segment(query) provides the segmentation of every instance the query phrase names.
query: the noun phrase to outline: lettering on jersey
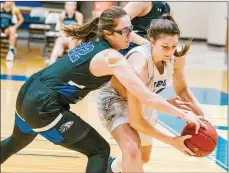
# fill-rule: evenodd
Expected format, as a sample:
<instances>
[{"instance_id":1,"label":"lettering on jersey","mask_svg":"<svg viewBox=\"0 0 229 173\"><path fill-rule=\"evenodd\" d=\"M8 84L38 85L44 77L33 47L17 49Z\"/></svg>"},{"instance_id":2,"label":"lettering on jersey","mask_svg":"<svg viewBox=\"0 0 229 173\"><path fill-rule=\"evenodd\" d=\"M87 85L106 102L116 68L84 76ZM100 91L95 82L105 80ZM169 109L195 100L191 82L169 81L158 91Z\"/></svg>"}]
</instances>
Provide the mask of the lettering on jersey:
<instances>
[{"instance_id":1,"label":"lettering on jersey","mask_svg":"<svg viewBox=\"0 0 229 173\"><path fill-rule=\"evenodd\" d=\"M154 87L166 86L166 78L165 80L161 80L156 82L154 82Z\"/></svg>"},{"instance_id":2,"label":"lettering on jersey","mask_svg":"<svg viewBox=\"0 0 229 173\"><path fill-rule=\"evenodd\" d=\"M166 85L166 79L164 80L160 80L156 82L154 82L154 92L159 93L163 90L165 89Z\"/></svg>"},{"instance_id":3,"label":"lettering on jersey","mask_svg":"<svg viewBox=\"0 0 229 173\"><path fill-rule=\"evenodd\" d=\"M70 59L73 63L76 61L82 57L80 56L83 56L87 54L92 51L93 51L94 47L94 45L93 45L89 42L84 42L82 43L71 50L68 54L68 55Z\"/></svg>"}]
</instances>

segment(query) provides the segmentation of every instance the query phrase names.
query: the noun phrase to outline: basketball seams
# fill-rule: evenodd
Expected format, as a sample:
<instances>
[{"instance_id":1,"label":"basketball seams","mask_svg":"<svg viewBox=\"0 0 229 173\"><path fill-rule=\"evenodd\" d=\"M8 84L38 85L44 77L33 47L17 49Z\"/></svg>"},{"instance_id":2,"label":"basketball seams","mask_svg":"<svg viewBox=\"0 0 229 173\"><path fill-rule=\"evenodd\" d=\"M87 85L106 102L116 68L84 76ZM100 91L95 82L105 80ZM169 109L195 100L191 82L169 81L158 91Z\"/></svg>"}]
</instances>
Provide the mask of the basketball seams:
<instances>
[{"instance_id":1,"label":"basketball seams","mask_svg":"<svg viewBox=\"0 0 229 173\"><path fill-rule=\"evenodd\" d=\"M213 139L209 137L204 134L200 133L201 135L207 137L209 139L216 145L216 143ZM187 131L196 131L194 130L190 130L192 129L188 130L184 130L182 133L182 135L184 135L183 133ZM185 134L186 135L191 135L189 134ZM190 140L189 139L189 141L190 141ZM193 143L192 142L192 144L193 144Z\"/></svg>"},{"instance_id":2,"label":"basketball seams","mask_svg":"<svg viewBox=\"0 0 229 173\"><path fill-rule=\"evenodd\" d=\"M190 128L186 129L184 127L184 129L181 134L182 136L184 132L187 131L195 131L195 130ZM202 133L199 133L205 136L211 140L212 140L212 141L216 146L217 144L213 139L206 135ZM212 127L210 126L216 133L217 134L216 130ZM209 126L208 127L209 129ZM187 135L187 134L186 133L186 135ZM188 135L189 135L189 134L188 133Z\"/></svg>"},{"instance_id":3,"label":"basketball seams","mask_svg":"<svg viewBox=\"0 0 229 173\"><path fill-rule=\"evenodd\" d=\"M188 139L187 140L187 141L191 143L192 145L199 149L207 152L211 152L211 150L208 150L200 148L193 143ZM186 147L187 147L187 146L186 145ZM190 149L190 148L189 147L189 149ZM186 141L186 140L185 140L185 141Z\"/></svg>"}]
</instances>

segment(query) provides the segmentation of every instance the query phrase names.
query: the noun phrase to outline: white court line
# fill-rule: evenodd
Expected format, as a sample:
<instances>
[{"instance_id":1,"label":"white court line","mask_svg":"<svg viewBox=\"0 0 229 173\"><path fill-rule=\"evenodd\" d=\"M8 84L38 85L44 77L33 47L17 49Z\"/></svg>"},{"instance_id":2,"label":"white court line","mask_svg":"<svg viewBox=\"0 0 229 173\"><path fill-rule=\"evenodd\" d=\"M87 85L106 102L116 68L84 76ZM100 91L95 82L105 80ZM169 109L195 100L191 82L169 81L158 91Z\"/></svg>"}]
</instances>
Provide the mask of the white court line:
<instances>
[{"instance_id":1,"label":"white court line","mask_svg":"<svg viewBox=\"0 0 229 173\"><path fill-rule=\"evenodd\" d=\"M68 150L55 150L45 149L41 149L37 148L39 149L34 149L24 148L22 151L26 150L31 151L38 151L47 152L45 151L52 152L57 152L70 153L76 153L76 151Z\"/></svg>"}]
</instances>

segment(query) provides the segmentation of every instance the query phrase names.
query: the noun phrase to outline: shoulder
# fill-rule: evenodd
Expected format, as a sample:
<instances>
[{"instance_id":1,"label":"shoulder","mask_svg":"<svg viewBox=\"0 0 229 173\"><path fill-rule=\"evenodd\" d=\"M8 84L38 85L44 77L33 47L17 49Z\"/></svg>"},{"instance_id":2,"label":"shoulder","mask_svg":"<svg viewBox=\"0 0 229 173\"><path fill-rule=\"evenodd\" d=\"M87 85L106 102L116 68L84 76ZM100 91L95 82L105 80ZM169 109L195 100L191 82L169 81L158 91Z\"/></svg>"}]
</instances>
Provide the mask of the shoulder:
<instances>
[{"instance_id":1,"label":"shoulder","mask_svg":"<svg viewBox=\"0 0 229 173\"><path fill-rule=\"evenodd\" d=\"M63 10L60 15L61 19L65 19L64 18L66 14L65 10L64 12Z\"/></svg>"},{"instance_id":2,"label":"shoulder","mask_svg":"<svg viewBox=\"0 0 229 173\"><path fill-rule=\"evenodd\" d=\"M145 84L147 81L147 76L148 72L147 74L148 66L148 60L147 56L143 53L141 52L143 51L138 51L138 50L143 48L139 46L139 48L136 48L136 51L131 52L128 56L127 59L128 57L128 62L131 66L137 75L137 76L141 78L144 82Z\"/></svg>"},{"instance_id":3,"label":"shoulder","mask_svg":"<svg viewBox=\"0 0 229 173\"><path fill-rule=\"evenodd\" d=\"M94 58L97 59L104 60L108 62L110 64L116 63L117 62L121 60L126 60L124 56L116 50L111 48L106 48L108 49L104 49L95 54Z\"/></svg>"},{"instance_id":4,"label":"shoulder","mask_svg":"<svg viewBox=\"0 0 229 173\"><path fill-rule=\"evenodd\" d=\"M78 11L76 11L75 14L77 17L82 17L84 15Z\"/></svg>"},{"instance_id":5,"label":"shoulder","mask_svg":"<svg viewBox=\"0 0 229 173\"><path fill-rule=\"evenodd\" d=\"M141 70L147 66L147 59L144 55L137 51L135 52L134 52L128 55L130 56L126 57L128 58L128 61L131 66L135 69Z\"/></svg>"},{"instance_id":6,"label":"shoulder","mask_svg":"<svg viewBox=\"0 0 229 173\"><path fill-rule=\"evenodd\" d=\"M132 49L128 52L126 56L128 57L130 54L136 53L141 54L142 57L143 55L143 58L147 59L151 58L151 47L150 42L146 42L146 43L140 46L138 46Z\"/></svg>"}]
</instances>

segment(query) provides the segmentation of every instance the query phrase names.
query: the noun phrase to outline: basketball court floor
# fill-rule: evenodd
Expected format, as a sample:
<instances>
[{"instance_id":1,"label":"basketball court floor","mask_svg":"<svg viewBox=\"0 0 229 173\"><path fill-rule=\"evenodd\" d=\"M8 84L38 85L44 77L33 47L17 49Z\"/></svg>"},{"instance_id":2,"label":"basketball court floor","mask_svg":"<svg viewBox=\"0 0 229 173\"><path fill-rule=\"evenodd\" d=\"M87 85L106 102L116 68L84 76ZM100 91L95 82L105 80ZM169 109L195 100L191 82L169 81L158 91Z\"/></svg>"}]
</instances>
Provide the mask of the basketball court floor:
<instances>
[{"instance_id":1,"label":"basketball court floor","mask_svg":"<svg viewBox=\"0 0 229 173\"><path fill-rule=\"evenodd\" d=\"M156 140L154 142L150 162L144 166L145 172L222 172L228 172L228 140L227 135L228 131L227 118L228 93L227 86L227 67L224 62L225 55L224 48L209 47L204 43L193 42L190 53L187 56L185 71L190 88L201 104L202 108L208 113L210 120L216 129L219 135L218 144L215 150L210 156L203 158L196 158L187 156L168 145ZM40 172L38 173L51 172L66 172L70 173L77 172L85 172L85 167L87 162L87 158L81 154L55 145L49 142L39 135L31 144L7 160L1 167L1 172L27 173ZM13 63L6 62L4 58L1 58L1 139L8 137L12 132L14 120L15 103L18 91L27 78L32 74L45 67L42 55L42 47L32 47L30 53L26 48L25 44L22 40L17 49L18 53L16 58ZM98 118L95 103L95 91L86 97L87 98L75 105L71 105L72 111L76 113L93 126L111 145L111 154L114 158L120 154L120 150L115 141L102 126ZM179 135L185 124L183 121L168 115L158 113L159 121L156 127L163 132L172 135ZM160 94L166 98L174 96L171 85Z\"/></svg>"}]
</instances>

